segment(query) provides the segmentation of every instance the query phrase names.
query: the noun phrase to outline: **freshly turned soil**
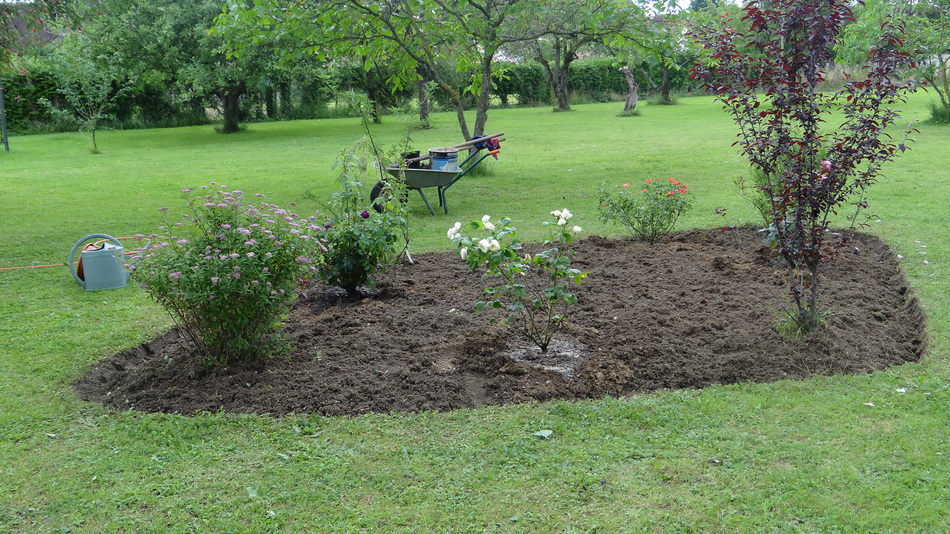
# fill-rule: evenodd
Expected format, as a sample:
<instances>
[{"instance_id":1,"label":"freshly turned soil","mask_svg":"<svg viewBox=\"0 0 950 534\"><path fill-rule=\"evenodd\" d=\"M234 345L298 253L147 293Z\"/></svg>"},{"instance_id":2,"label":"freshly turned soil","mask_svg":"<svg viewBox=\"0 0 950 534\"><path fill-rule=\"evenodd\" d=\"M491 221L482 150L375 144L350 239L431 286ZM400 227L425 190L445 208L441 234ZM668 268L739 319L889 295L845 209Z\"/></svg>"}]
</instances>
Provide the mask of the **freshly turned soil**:
<instances>
[{"instance_id":1,"label":"freshly turned soil","mask_svg":"<svg viewBox=\"0 0 950 534\"><path fill-rule=\"evenodd\" d=\"M655 246L629 239L588 238L574 242L574 266L590 273L576 292L579 300L546 354L489 319L496 310L479 314L473 310L487 283L454 253L414 254L414 263L396 266L380 277L378 289L353 299L337 288L313 287L295 306L285 324L295 349L288 355L253 364L237 363L211 369L198 362L176 330L102 361L74 384L80 397L116 408L184 414L220 411L280 415L292 413L355 415L370 412L440 411L517 402L621 396L669 388L700 388L713 384L803 379L817 375L865 373L920 359L927 350L924 314L901 272L896 256L876 237L855 233L821 272L821 308L826 311L826 330L801 338L791 338L776 331L787 300L787 275L782 263L752 229L712 230L681 231Z\"/></svg>"}]
</instances>

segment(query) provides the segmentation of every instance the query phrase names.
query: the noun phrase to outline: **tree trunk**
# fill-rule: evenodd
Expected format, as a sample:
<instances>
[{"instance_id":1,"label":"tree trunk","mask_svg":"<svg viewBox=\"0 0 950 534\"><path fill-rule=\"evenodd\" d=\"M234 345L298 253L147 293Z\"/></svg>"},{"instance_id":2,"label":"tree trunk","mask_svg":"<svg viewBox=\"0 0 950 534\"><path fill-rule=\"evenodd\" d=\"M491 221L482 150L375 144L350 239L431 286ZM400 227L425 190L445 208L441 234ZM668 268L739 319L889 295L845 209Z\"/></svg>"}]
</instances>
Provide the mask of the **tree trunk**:
<instances>
[{"instance_id":1,"label":"tree trunk","mask_svg":"<svg viewBox=\"0 0 950 534\"><path fill-rule=\"evenodd\" d=\"M419 116L420 124L426 129L429 125L429 121L430 105L429 96L427 88L427 81L421 78L418 83Z\"/></svg>"},{"instance_id":2,"label":"tree trunk","mask_svg":"<svg viewBox=\"0 0 950 534\"><path fill-rule=\"evenodd\" d=\"M938 52L936 55L937 60L937 64L935 68L936 78L931 84L938 94L942 104L945 109L950 109L950 100L948 100L948 92L950 92L950 83L948 83L948 62L950 62L943 54ZM934 82L939 81L939 84Z\"/></svg>"},{"instance_id":3,"label":"tree trunk","mask_svg":"<svg viewBox=\"0 0 950 534\"><path fill-rule=\"evenodd\" d=\"M660 86L660 92L661 100L664 105L672 105L673 103L670 93L670 71L669 67L666 63L662 63L662 74L663 72L662 82Z\"/></svg>"},{"instance_id":4,"label":"tree trunk","mask_svg":"<svg viewBox=\"0 0 950 534\"><path fill-rule=\"evenodd\" d=\"M379 103L379 99L378 88L367 86L366 88L370 106L370 114L373 124L379 124L382 122L381 117L381 107Z\"/></svg>"},{"instance_id":5,"label":"tree trunk","mask_svg":"<svg viewBox=\"0 0 950 534\"><path fill-rule=\"evenodd\" d=\"M6 152L10 152L9 147L8 135L4 102L4 97L2 83L0 81L0 139L1 137Z\"/></svg>"},{"instance_id":6,"label":"tree trunk","mask_svg":"<svg viewBox=\"0 0 950 534\"><path fill-rule=\"evenodd\" d=\"M562 49L561 40L555 37L553 48L554 48L554 55L553 62L550 62L544 57L539 44L536 50L536 58L542 65L547 73L549 82L553 90L559 111L571 111L570 104L569 69L571 62L578 57L572 50Z\"/></svg>"},{"instance_id":7,"label":"tree trunk","mask_svg":"<svg viewBox=\"0 0 950 534\"><path fill-rule=\"evenodd\" d=\"M279 83L278 88L278 99L279 115L286 119L293 117L293 108L291 86L291 82L284 81Z\"/></svg>"},{"instance_id":8,"label":"tree trunk","mask_svg":"<svg viewBox=\"0 0 950 534\"><path fill-rule=\"evenodd\" d=\"M239 131L240 111L240 98L246 91L246 84L242 81L236 85L223 90L219 93L219 97L222 103L224 123L221 132L228 134Z\"/></svg>"},{"instance_id":9,"label":"tree trunk","mask_svg":"<svg viewBox=\"0 0 950 534\"><path fill-rule=\"evenodd\" d=\"M570 100L571 92L569 82L570 64L577 58L576 54L572 51L565 50L561 58L561 63L556 72L555 85L555 93L560 111L571 111L570 104Z\"/></svg>"},{"instance_id":10,"label":"tree trunk","mask_svg":"<svg viewBox=\"0 0 950 534\"><path fill-rule=\"evenodd\" d=\"M374 124L379 124L382 122L381 117L382 112L381 101L381 88L376 82L373 75L378 73L378 69L374 61L373 69L367 70L365 68L362 72L363 76L362 82L364 91L370 100L370 115ZM367 61L364 56L361 61Z\"/></svg>"},{"instance_id":11,"label":"tree trunk","mask_svg":"<svg viewBox=\"0 0 950 534\"><path fill-rule=\"evenodd\" d=\"M275 119L278 117L277 106L277 98L275 89L272 83L268 83L264 91L264 104L266 117L270 119Z\"/></svg>"},{"instance_id":12,"label":"tree trunk","mask_svg":"<svg viewBox=\"0 0 950 534\"><path fill-rule=\"evenodd\" d=\"M494 52L486 50L482 58L481 71L481 80L479 96L476 108L476 115L474 129L474 135L482 135L485 131L485 125L487 124L492 84L491 75L491 70ZM464 139L469 139L469 136Z\"/></svg>"},{"instance_id":13,"label":"tree trunk","mask_svg":"<svg viewBox=\"0 0 950 534\"><path fill-rule=\"evenodd\" d=\"M463 138L466 140L470 139L471 137L464 112L464 108L460 93L444 81L439 81L439 85L450 94L456 111L457 118Z\"/></svg>"},{"instance_id":14,"label":"tree trunk","mask_svg":"<svg viewBox=\"0 0 950 534\"><path fill-rule=\"evenodd\" d=\"M425 69L420 65L416 72L420 75L417 87L419 106L419 115L420 127L426 129L430 128L429 117L430 109L431 105L430 105L428 85L429 80L425 73Z\"/></svg>"},{"instance_id":15,"label":"tree trunk","mask_svg":"<svg viewBox=\"0 0 950 534\"><path fill-rule=\"evenodd\" d=\"M631 70L626 66L624 66L619 69L626 79L628 86L628 95L626 99L623 111L626 112L630 112L635 109L639 98L638 90L639 86L634 79Z\"/></svg>"},{"instance_id":16,"label":"tree trunk","mask_svg":"<svg viewBox=\"0 0 950 534\"><path fill-rule=\"evenodd\" d=\"M538 58L547 73L549 81L553 90L555 97L558 111L571 111L570 102L570 91L568 83L568 73L567 69L560 66L556 59L554 67L546 60Z\"/></svg>"},{"instance_id":17,"label":"tree trunk","mask_svg":"<svg viewBox=\"0 0 950 534\"><path fill-rule=\"evenodd\" d=\"M556 69L544 58L539 54L537 58L539 62L544 67L555 96L558 111L570 111L569 98L564 87L560 82L560 78L555 71Z\"/></svg>"}]
</instances>

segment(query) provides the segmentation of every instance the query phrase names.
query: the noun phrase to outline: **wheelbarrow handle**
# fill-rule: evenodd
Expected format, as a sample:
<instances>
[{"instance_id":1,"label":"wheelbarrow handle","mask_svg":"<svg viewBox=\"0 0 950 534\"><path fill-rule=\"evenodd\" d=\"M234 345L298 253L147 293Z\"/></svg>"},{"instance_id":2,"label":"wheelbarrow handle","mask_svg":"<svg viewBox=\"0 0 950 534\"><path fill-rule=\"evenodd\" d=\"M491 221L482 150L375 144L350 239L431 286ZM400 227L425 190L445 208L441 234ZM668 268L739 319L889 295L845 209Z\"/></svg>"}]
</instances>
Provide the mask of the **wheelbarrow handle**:
<instances>
[{"instance_id":1,"label":"wheelbarrow handle","mask_svg":"<svg viewBox=\"0 0 950 534\"><path fill-rule=\"evenodd\" d=\"M495 138L498 135L504 135L504 133L500 133L495 136L482 138L474 139L464 144L457 145L446 148L451 148L455 149L460 148L464 148L469 145L472 145L479 142L483 142L489 139ZM413 163L426 160L430 158L430 155L428 154L414 158L404 160L406 164ZM506 141L506 137L501 137L496 139L500 143Z\"/></svg>"},{"instance_id":2,"label":"wheelbarrow handle","mask_svg":"<svg viewBox=\"0 0 950 534\"><path fill-rule=\"evenodd\" d=\"M500 139L506 134L503 132L498 133L489 135L484 135L450 147L448 148L461 148L466 147L470 145L476 144L494 138L499 138L500 142L504 139Z\"/></svg>"}]
</instances>

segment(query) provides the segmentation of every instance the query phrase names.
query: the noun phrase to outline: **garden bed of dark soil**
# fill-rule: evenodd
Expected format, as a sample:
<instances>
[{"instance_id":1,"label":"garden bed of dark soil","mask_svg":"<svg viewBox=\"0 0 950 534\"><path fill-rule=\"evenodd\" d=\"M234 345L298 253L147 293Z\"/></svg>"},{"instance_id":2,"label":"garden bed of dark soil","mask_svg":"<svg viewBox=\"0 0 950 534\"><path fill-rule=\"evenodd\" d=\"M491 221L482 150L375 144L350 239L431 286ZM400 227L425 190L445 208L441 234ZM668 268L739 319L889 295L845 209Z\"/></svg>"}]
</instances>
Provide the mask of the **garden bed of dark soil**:
<instances>
[{"instance_id":1,"label":"garden bed of dark soil","mask_svg":"<svg viewBox=\"0 0 950 534\"><path fill-rule=\"evenodd\" d=\"M693 388L750 381L762 382L846 373L864 373L920 359L926 350L925 318L892 253L877 237L855 234L822 272L822 306L827 312L827 331L801 339L790 339L777 332L778 318L787 293L785 269L752 229L721 230L680 231L658 245L593 236L574 242L574 266L591 273L576 292L579 300L546 356L473 309L486 283L454 253L414 254L415 263L396 266L380 277L379 289L360 299L346 299L336 288L314 288L296 304L286 324L295 350L287 356L258 363L209 368L197 363L175 330L101 362L74 384L80 397L121 409L190 414L202 411L272 414L307 413L354 415L369 412L439 411L533 400L571 399L629 395L663 388Z\"/></svg>"}]
</instances>

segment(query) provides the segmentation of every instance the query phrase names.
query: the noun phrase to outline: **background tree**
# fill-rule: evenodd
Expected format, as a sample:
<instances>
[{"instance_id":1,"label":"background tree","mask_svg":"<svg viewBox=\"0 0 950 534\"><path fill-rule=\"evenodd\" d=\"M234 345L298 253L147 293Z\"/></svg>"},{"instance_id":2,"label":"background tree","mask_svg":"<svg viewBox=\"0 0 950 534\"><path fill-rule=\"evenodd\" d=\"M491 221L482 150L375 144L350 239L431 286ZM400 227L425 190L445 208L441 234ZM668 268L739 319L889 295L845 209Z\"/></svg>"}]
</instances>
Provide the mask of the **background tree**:
<instances>
[{"instance_id":1,"label":"background tree","mask_svg":"<svg viewBox=\"0 0 950 534\"><path fill-rule=\"evenodd\" d=\"M463 133L468 131L460 92L446 80L444 66L449 58L450 45L460 40L453 27L431 13L432 4L426 0L340 1L314 1L288 2L284 0L257 0L253 6L231 1L218 17L213 31L227 42L232 55L239 58L262 48L271 52L282 66L305 59L329 64L335 60L355 60L359 58L386 58L389 70L387 81L396 91L408 86L417 87L420 80L433 82L451 96ZM373 67L372 61L363 63L367 71Z\"/></svg>"},{"instance_id":2,"label":"background tree","mask_svg":"<svg viewBox=\"0 0 950 534\"><path fill-rule=\"evenodd\" d=\"M27 2L13 1L0 1L0 68L9 67L12 57L25 51L32 45L38 45L49 41L53 34L49 31L50 23L56 22L63 25L70 24L74 19L73 3L68 0L32 0Z\"/></svg>"},{"instance_id":3,"label":"background tree","mask_svg":"<svg viewBox=\"0 0 950 534\"><path fill-rule=\"evenodd\" d=\"M686 14L674 3L658 1L645 7L637 25L624 32L616 32L608 36L605 42L610 52L631 68L630 76L635 76L646 82L646 87L658 93L660 103L670 105L674 103L671 93L673 88L673 80L676 72L685 72L687 67L695 59L695 54L689 50L689 41L685 38ZM681 79L680 86L685 85Z\"/></svg>"},{"instance_id":4,"label":"background tree","mask_svg":"<svg viewBox=\"0 0 950 534\"><path fill-rule=\"evenodd\" d=\"M714 9L723 4L725 0L690 0L689 7L690 11L700 11Z\"/></svg>"},{"instance_id":5,"label":"background tree","mask_svg":"<svg viewBox=\"0 0 950 534\"><path fill-rule=\"evenodd\" d=\"M341 89L359 90L366 94L369 100L369 115L374 123L380 123L383 112L387 108L399 105L409 98L415 91L415 87L404 86L402 90L395 90L388 81L391 77L392 70L388 60L374 56L334 62L334 66Z\"/></svg>"},{"instance_id":6,"label":"background tree","mask_svg":"<svg viewBox=\"0 0 950 534\"><path fill-rule=\"evenodd\" d=\"M103 123L112 117L111 113L117 99L125 92L127 84L125 77L115 65L110 56L92 56L89 36L80 30L65 35L62 41L55 44L45 56L45 60L58 83L58 90L65 98L68 105L53 111L74 117L79 130L91 132L91 151L95 154L100 153L96 136ZM45 101L52 108L52 104Z\"/></svg>"},{"instance_id":7,"label":"background tree","mask_svg":"<svg viewBox=\"0 0 950 534\"><path fill-rule=\"evenodd\" d=\"M473 70L472 82L468 90L477 96L474 134L479 135L485 132L492 89L492 78L493 66L499 52L508 45L536 39L544 34L544 28L538 28L534 23L537 13L536 9L544 4L527 0L468 0L461 2L454 0L432 0L438 8L450 15L447 19L457 27L464 40L465 46L460 55L458 70ZM469 138L468 132L463 128L463 136Z\"/></svg>"},{"instance_id":8,"label":"background tree","mask_svg":"<svg viewBox=\"0 0 950 534\"><path fill-rule=\"evenodd\" d=\"M569 84L571 64L585 52L590 52L593 45L616 41L622 38L640 43L645 46L650 41L645 38L647 16L643 7L633 2L610 0L598 0L582 3L566 0L557 0L538 3L534 8L532 17L538 37L526 42L524 46L516 46L511 49L517 53L524 49L524 54L536 60L543 66L555 96L557 111L570 111L571 88Z\"/></svg>"},{"instance_id":9,"label":"background tree","mask_svg":"<svg viewBox=\"0 0 950 534\"><path fill-rule=\"evenodd\" d=\"M4 97L4 76L10 73L13 68L13 58L34 46L42 46L53 38L53 34L46 29L49 22L54 21L66 22L73 20L70 3L66 0L33 0L29 2L20 2L0 1L0 135L6 151L9 152L9 145Z\"/></svg>"},{"instance_id":10,"label":"background tree","mask_svg":"<svg viewBox=\"0 0 950 534\"><path fill-rule=\"evenodd\" d=\"M648 19L644 33L649 32L647 37L634 42L633 53L635 57L642 58L641 75L647 81L651 88L659 93L659 102L665 105L670 105L674 103L671 94L671 73L683 69L693 60L694 56L686 51L687 43L683 36L685 30L682 16L675 14L667 13L653 16ZM659 71L658 79L651 74L654 69Z\"/></svg>"},{"instance_id":11,"label":"background tree","mask_svg":"<svg viewBox=\"0 0 950 534\"><path fill-rule=\"evenodd\" d=\"M856 21L845 28L841 42L836 49L838 59L848 65L858 64L862 56L870 47L882 24L897 16L906 22L906 49L916 54L917 66L910 72L926 81L937 96L938 102L931 105L931 120L936 123L950 124L950 50L950 0L867 0L864 4L856 7Z\"/></svg>"},{"instance_id":12,"label":"background tree","mask_svg":"<svg viewBox=\"0 0 950 534\"><path fill-rule=\"evenodd\" d=\"M217 19L216 32L226 38L238 58L263 43L285 58L313 55L327 61L335 57L386 57L393 71L389 79L396 89L431 80L450 96L464 139L483 132L487 121L492 85L492 73L497 54L506 44L535 38L540 34L530 23L535 13L531 10L538 3L525 0L391 0L373 1L357 0L320 2L313 0L292 3L280 0L259 0L252 6L229 4L227 11ZM466 91L477 97L474 127L469 129L463 96ZM473 72L472 81L460 90L448 80L451 72Z\"/></svg>"},{"instance_id":13,"label":"background tree","mask_svg":"<svg viewBox=\"0 0 950 534\"><path fill-rule=\"evenodd\" d=\"M223 120L222 133L232 133L239 130L241 99L256 82L267 73L267 59L251 50L240 58L229 57L223 39L208 32L221 9L220 0L197 0L190 2L175 0L98 0L87 4L88 31L100 55L113 52L120 67L138 79L165 86L178 94L178 98L189 101L194 108L202 109L206 106L218 107Z\"/></svg>"}]
</instances>

